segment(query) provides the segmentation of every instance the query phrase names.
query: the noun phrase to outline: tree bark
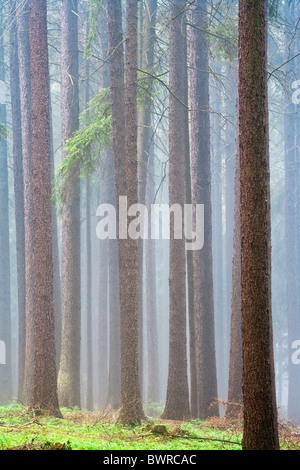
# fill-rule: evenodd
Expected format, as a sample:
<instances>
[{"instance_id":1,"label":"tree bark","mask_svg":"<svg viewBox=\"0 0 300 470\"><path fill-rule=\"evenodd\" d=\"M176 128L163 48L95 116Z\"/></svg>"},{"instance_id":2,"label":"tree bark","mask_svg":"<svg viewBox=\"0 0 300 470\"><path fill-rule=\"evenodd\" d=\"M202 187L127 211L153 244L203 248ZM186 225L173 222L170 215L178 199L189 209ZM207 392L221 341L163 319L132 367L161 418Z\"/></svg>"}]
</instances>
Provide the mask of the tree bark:
<instances>
[{"instance_id":1,"label":"tree bark","mask_svg":"<svg viewBox=\"0 0 300 470\"><path fill-rule=\"evenodd\" d=\"M175 240L174 233L174 217L170 219L170 260L169 291L170 301L169 362L167 395L165 408L162 418L167 419L185 420L189 418L190 414L189 395L187 371L187 343L186 332L187 326L186 303L186 258L184 237ZM169 129L169 205L177 204L181 206L183 212L185 201L185 155L186 145L184 128L185 116L185 108L184 104L185 94L184 82L182 78L185 74L185 58L186 40L182 32L182 23L184 19L184 11L187 3L182 0L171 1L170 8L170 14L171 22L169 27L170 47L170 88L172 92L170 96ZM182 126L177 125L182 122Z\"/></svg>"},{"instance_id":2,"label":"tree bark","mask_svg":"<svg viewBox=\"0 0 300 470\"><path fill-rule=\"evenodd\" d=\"M210 416L218 415L218 409L210 407L217 397L216 353L215 348L214 309L213 288L212 253L211 177L210 160L210 130L209 107L209 76L208 51L207 40L205 32L207 28L207 6L205 0L198 0L191 6L190 61L190 95L191 117L191 147L193 194L193 204L204 204L204 245L202 249L194 252L195 300L196 329L197 341L198 393L198 417L203 420Z\"/></svg>"},{"instance_id":3,"label":"tree bark","mask_svg":"<svg viewBox=\"0 0 300 470\"><path fill-rule=\"evenodd\" d=\"M26 329L25 310L25 240L24 217L24 186L23 182L22 153L21 113L20 94L19 68L18 57L18 44L16 22L16 0L11 0L10 5L10 18L11 20L9 33L10 45L10 71L11 105L12 120L13 140L13 158L14 180L15 215L16 237L17 271L18 293L18 333L19 341L18 364L18 397L21 398L23 389L24 378L25 360Z\"/></svg>"},{"instance_id":4,"label":"tree bark","mask_svg":"<svg viewBox=\"0 0 300 470\"><path fill-rule=\"evenodd\" d=\"M127 227L127 238L120 243L124 246L125 267L126 273L119 288L125 290L124 301L120 306L121 334L121 383L122 405L120 412L120 420L124 423L139 423L144 416L143 411L140 390L139 367L138 332L138 241L129 236ZM125 134L126 186L127 203L129 208L138 202L138 170L137 147L137 2L133 0L127 0L126 5L126 66L125 70L126 76L125 99Z\"/></svg>"},{"instance_id":5,"label":"tree bark","mask_svg":"<svg viewBox=\"0 0 300 470\"><path fill-rule=\"evenodd\" d=\"M7 404L12 398L12 375L11 352L11 315L10 292L10 256L9 233L8 175L7 156L7 137L1 134L0 139L0 257L1 261L0 268L0 283L1 287L0 300L0 341L3 341L5 345L5 363L0 362L0 400L1 404ZM0 31L0 82L5 83L4 46L3 28L1 26ZM6 101L0 103L0 123L5 126L7 122ZM3 5L0 8L0 20L3 25Z\"/></svg>"},{"instance_id":6,"label":"tree bark","mask_svg":"<svg viewBox=\"0 0 300 470\"><path fill-rule=\"evenodd\" d=\"M51 415L60 417L57 392L55 337L55 325L53 295L53 260L52 256L51 207L51 181L50 110L47 29L47 6L46 1L36 0L30 0L29 16L30 20L30 65L32 85L31 92L32 136L32 228L34 249L32 254L33 260L33 294L34 306L33 310L34 328L34 378L33 395L30 407L37 413L44 411Z\"/></svg>"},{"instance_id":7,"label":"tree bark","mask_svg":"<svg viewBox=\"0 0 300 470\"><path fill-rule=\"evenodd\" d=\"M239 132L241 207L241 277L243 352L243 385L244 421L243 450L274 450L279 448L275 389L272 326L271 297L271 254L270 231L270 181L269 168L267 87L266 60L267 50L266 46L267 32L266 2L262 0L239 0Z\"/></svg>"}]
</instances>

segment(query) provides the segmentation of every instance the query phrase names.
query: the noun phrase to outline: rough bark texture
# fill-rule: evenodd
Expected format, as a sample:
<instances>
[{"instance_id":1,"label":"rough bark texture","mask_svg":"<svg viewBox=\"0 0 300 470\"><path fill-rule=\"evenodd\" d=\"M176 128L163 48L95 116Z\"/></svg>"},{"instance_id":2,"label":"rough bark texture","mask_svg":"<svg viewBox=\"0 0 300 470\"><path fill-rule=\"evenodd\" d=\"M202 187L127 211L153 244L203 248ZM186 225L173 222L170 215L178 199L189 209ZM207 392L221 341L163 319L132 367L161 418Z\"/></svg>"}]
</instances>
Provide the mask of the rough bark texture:
<instances>
[{"instance_id":1,"label":"rough bark texture","mask_svg":"<svg viewBox=\"0 0 300 470\"><path fill-rule=\"evenodd\" d=\"M128 236L121 243L125 249L123 254L124 258L126 275L123 279L120 288L125 290L124 301L120 306L121 334L121 383L122 405L120 412L120 420L125 423L138 423L143 416L143 412L140 392L138 338L138 241ZM137 118L137 2L133 0L127 0L126 5L126 77L125 100L125 141L126 177L126 191L128 207L138 202Z\"/></svg>"},{"instance_id":2,"label":"rough bark texture","mask_svg":"<svg viewBox=\"0 0 300 470\"><path fill-rule=\"evenodd\" d=\"M137 58L137 19L136 2L128 1L127 8L127 22L126 73L127 83L125 107L124 78L124 68L121 2L119 0L107 3L109 33L111 94L113 133L113 144L117 202L120 196L128 195L128 205L137 202L137 118L136 114ZM137 240L118 239L120 294L121 362L121 401L120 420L126 423L139 422L143 414L139 388L138 359L138 325L137 302Z\"/></svg>"},{"instance_id":3,"label":"rough bark texture","mask_svg":"<svg viewBox=\"0 0 300 470\"><path fill-rule=\"evenodd\" d=\"M17 19L18 23L18 54L19 64L20 92L22 135L23 167L24 199L25 248L25 274L26 294L25 298L26 312L26 342L24 376L24 382L21 397L23 403L30 403L32 397L34 366L34 339L33 316L33 267L32 260L33 244L32 221L32 176L31 155L32 151L31 146L32 131L31 126L31 102L30 55L29 32L29 7L28 2L24 2L18 1Z\"/></svg>"},{"instance_id":4,"label":"rough bark texture","mask_svg":"<svg viewBox=\"0 0 300 470\"><path fill-rule=\"evenodd\" d=\"M0 283L1 287L0 296L0 341L4 341L6 355L5 360L5 364L0 363L0 401L3 405L12 399L12 381L11 358L11 316L10 293L10 257L9 234L9 216L8 193L8 178L7 155L7 141L6 136L2 135L0 137L0 257L1 261L0 268ZM4 45L3 30L1 26L0 31L0 81L5 83L4 50ZM6 103L5 101L0 104L0 123L6 126ZM3 8L1 5L0 10L0 21L3 22Z\"/></svg>"},{"instance_id":5,"label":"rough bark texture","mask_svg":"<svg viewBox=\"0 0 300 470\"><path fill-rule=\"evenodd\" d=\"M62 340L58 385L60 405L69 407L80 406L80 345L81 341L80 296L80 193L79 170L74 166L65 179L63 188L64 198L62 220ZM62 143L64 149L66 142L78 128L79 101L78 96L78 51L77 0L63 0L61 4L61 35L62 39L61 52L61 102L62 124ZM66 156L65 150L62 155Z\"/></svg>"},{"instance_id":6,"label":"rough bark texture","mask_svg":"<svg viewBox=\"0 0 300 470\"><path fill-rule=\"evenodd\" d=\"M181 420L188 419L190 414L188 380L187 373L187 350L186 327L187 320L186 311L186 262L184 237L180 239L174 239L174 217L170 219L170 259L169 292L170 299L169 364L166 404L163 415L163 419L174 419ZM182 0L170 1L170 16L171 20L169 38L170 36L170 88L172 92L170 96L169 129L169 205L178 204L183 208L185 201L185 134L184 130L185 114L185 107L183 103L185 98L185 87L182 78L185 73L185 58L186 40L182 33L182 24L186 2ZM182 123L181 127L177 123Z\"/></svg>"},{"instance_id":7,"label":"rough bark texture","mask_svg":"<svg viewBox=\"0 0 300 470\"><path fill-rule=\"evenodd\" d=\"M268 134L267 84L266 75L266 3L262 0L239 0L239 116L241 208L241 270L242 302L243 362L243 379L244 425L243 450L274 450L279 448L277 422L273 353L271 302L271 254L270 231L270 188Z\"/></svg>"},{"instance_id":8,"label":"rough bark texture","mask_svg":"<svg viewBox=\"0 0 300 470\"><path fill-rule=\"evenodd\" d=\"M32 217L32 224L34 249L32 254L33 260L33 291L34 307L33 311L34 325L34 382L31 409L38 413L42 410L54 416L61 416L59 410L57 392L56 359L55 344L55 325L53 295L53 270L51 220L51 163L49 100L49 81L47 31L47 6L46 1L36 0L30 0L30 65L32 84L31 102L32 120L32 194L33 198Z\"/></svg>"},{"instance_id":9,"label":"rough bark texture","mask_svg":"<svg viewBox=\"0 0 300 470\"><path fill-rule=\"evenodd\" d=\"M205 31L207 26L206 0L197 0L191 8L191 14L190 21L196 28L191 27L190 40L190 96L191 118L191 149L193 193L193 204L204 204L204 245L202 249L194 252L195 300L196 331L197 339L198 395L198 417L202 419L218 414L218 409L209 407L217 397L217 387L216 364L214 320L213 282L212 263L211 177L210 160L210 141L208 51Z\"/></svg>"},{"instance_id":10,"label":"rough bark texture","mask_svg":"<svg viewBox=\"0 0 300 470\"><path fill-rule=\"evenodd\" d=\"M125 155L125 105L124 82L124 53L122 29L122 14L121 3L119 0L114 2L107 2L109 40L110 72L110 81L112 120L113 146L113 153L116 195L117 221L119 215L118 204L119 196L125 195L126 186L124 153ZM119 308L123 305L125 292L123 280L126 273L124 266L124 245L123 240L118 239L116 243L111 239L109 245L110 255L113 250L117 251L118 257L118 276ZM108 404L115 405L122 400L121 395L121 383L119 390L120 395L118 401L118 396L112 399L112 387L116 380L121 382L121 364L119 364L119 375L113 371L113 363L118 360L117 357L110 354L109 374L109 387ZM116 328L120 311L110 304L110 321L113 321ZM116 273L110 270L110 298L111 296L112 282L114 281ZM110 353L115 342L110 334ZM121 354L120 335L118 339L119 347L119 360L121 361ZM110 256L110 267L112 267L113 260ZM120 334L120 330L116 329L116 334ZM113 320L112 315L116 315Z\"/></svg>"},{"instance_id":11,"label":"rough bark texture","mask_svg":"<svg viewBox=\"0 0 300 470\"><path fill-rule=\"evenodd\" d=\"M18 293L18 305L19 351L18 356L19 360L18 367L18 395L20 399L23 389L25 360L25 342L26 334L25 330L26 326L25 317L25 243L24 220L24 191L22 161L22 145L21 122L20 88L19 77L18 48L16 23L15 21L16 1L10 1L11 22L9 34L10 44L10 77L11 99L12 126L13 132L13 157L14 179L15 216L16 234L17 271Z\"/></svg>"}]
</instances>

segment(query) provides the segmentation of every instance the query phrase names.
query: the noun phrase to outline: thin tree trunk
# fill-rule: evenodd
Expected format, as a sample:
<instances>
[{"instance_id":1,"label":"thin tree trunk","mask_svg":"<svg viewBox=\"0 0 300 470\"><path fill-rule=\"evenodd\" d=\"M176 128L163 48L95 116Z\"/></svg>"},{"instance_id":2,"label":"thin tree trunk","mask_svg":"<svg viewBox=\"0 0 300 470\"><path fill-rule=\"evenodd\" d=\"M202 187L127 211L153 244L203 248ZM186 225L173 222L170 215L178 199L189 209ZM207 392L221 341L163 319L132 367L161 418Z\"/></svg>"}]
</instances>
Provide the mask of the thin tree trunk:
<instances>
[{"instance_id":1,"label":"thin tree trunk","mask_svg":"<svg viewBox=\"0 0 300 470\"><path fill-rule=\"evenodd\" d=\"M115 409L119 409L121 402L121 390L120 367L120 313L119 274L118 249L118 241L110 238L108 247L109 291L109 364L108 387L107 405ZM106 180L108 189L108 203L116 207L115 177L113 163L113 155L111 151L107 150Z\"/></svg>"},{"instance_id":2,"label":"thin tree trunk","mask_svg":"<svg viewBox=\"0 0 300 470\"><path fill-rule=\"evenodd\" d=\"M241 277L243 352L243 385L244 419L243 450L274 450L279 448L275 389L271 298L271 257L270 226L270 188L268 134L268 122L266 58L267 51L266 44L267 35L266 2L262 0L239 0L239 133L240 145L241 231Z\"/></svg>"},{"instance_id":3,"label":"thin tree trunk","mask_svg":"<svg viewBox=\"0 0 300 470\"><path fill-rule=\"evenodd\" d=\"M226 74L229 80L228 89L228 97L226 103L226 113L227 119L225 131L226 133L226 165L225 169L226 181L226 307L226 313L224 325L225 337L225 357L229 358L229 344L232 301L232 289L233 249L234 206L235 166L235 140L236 130L234 124L236 121L236 90L237 76L236 63L226 63ZM225 363L225 376L228 377L228 360Z\"/></svg>"},{"instance_id":4,"label":"thin tree trunk","mask_svg":"<svg viewBox=\"0 0 300 470\"><path fill-rule=\"evenodd\" d=\"M99 366L98 364L99 372L99 405L100 409L104 409L107 402L108 388L108 350L109 352L108 343L108 286L108 275L109 277L108 268L108 250L109 244L108 240L100 240L100 253L99 276L99 351ZM105 186L104 193L106 197L108 183L102 181L102 185ZM104 199L103 195L101 199Z\"/></svg>"},{"instance_id":5,"label":"thin tree trunk","mask_svg":"<svg viewBox=\"0 0 300 470\"><path fill-rule=\"evenodd\" d=\"M241 415L242 409L241 405L243 400L242 391L242 377L243 373L242 352L242 333L241 292L241 238L240 215L240 172L239 149L239 137L237 134L236 150L235 181L234 225L233 252L232 283L231 308L231 324L230 347L229 370L228 395L228 404L226 410L226 415L232 417Z\"/></svg>"},{"instance_id":6,"label":"thin tree trunk","mask_svg":"<svg viewBox=\"0 0 300 470\"><path fill-rule=\"evenodd\" d=\"M86 306L87 328L87 378L86 401L86 408L89 410L93 410L93 333L92 310L92 258L91 235L91 194L90 179L88 175L85 182L86 184Z\"/></svg>"},{"instance_id":7,"label":"thin tree trunk","mask_svg":"<svg viewBox=\"0 0 300 470\"><path fill-rule=\"evenodd\" d=\"M226 373L225 368L226 350L225 348L226 334L224 330L226 323L224 312L225 308L224 303L224 277L223 273L224 269L223 254L223 196L222 180L223 178L222 169L223 163L222 158L223 156L222 125L223 97L219 90L216 90L216 94L214 102L214 114L213 118L215 139L214 144L215 151L212 166L212 199L212 219L213 251L213 271L214 293L215 326L216 332L216 354L217 370L218 398L225 399L226 397L225 391L226 387L225 382ZM222 74L222 67L215 69L216 74Z\"/></svg>"},{"instance_id":8,"label":"thin tree trunk","mask_svg":"<svg viewBox=\"0 0 300 470\"><path fill-rule=\"evenodd\" d=\"M149 239L145 241L145 255L146 271L145 280L147 288L146 291L146 308L147 330L148 367L147 401L153 403L158 403L160 400L160 381L159 366L158 343L158 329L157 306L156 277L156 245L155 240ZM148 176L146 196L148 211L150 211L151 206L154 202L155 192L155 184L154 180L155 172L155 161L154 146L152 143L149 150L150 155L148 167Z\"/></svg>"},{"instance_id":9,"label":"thin tree trunk","mask_svg":"<svg viewBox=\"0 0 300 470\"><path fill-rule=\"evenodd\" d=\"M11 315L10 292L10 257L9 234L9 215L8 192L8 177L7 154L7 141L6 136L2 135L0 137L0 257L1 261L0 268L0 283L1 287L0 302L0 341L3 341L5 345L5 361L0 363L0 401L3 405L12 399L12 375L11 352ZM4 47L4 43L3 30L1 26L0 31L0 81L5 84ZM5 126L7 121L6 106L6 101L0 103L0 123ZM3 25L3 5L0 8L0 20Z\"/></svg>"},{"instance_id":10,"label":"thin tree trunk","mask_svg":"<svg viewBox=\"0 0 300 470\"><path fill-rule=\"evenodd\" d=\"M218 415L218 407L210 407L217 397L217 386L216 363L214 318L213 282L212 261L212 226L211 201L210 138L209 99L208 49L205 31L207 27L207 6L205 0L197 0L191 8L190 63L190 78L191 134L192 177L193 185L193 204L204 204L204 245L202 249L194 252L195 300L196 329L197 339L198 393L198 418L204 419L210 416Z\"/></svg>"},{"instance_id":11,"label":"thin tree trunk","mask_svg":"<svg viewBox=\"0 0 300 470\"><path fill-rule=\"evenodd\" d=\"M10 5L10 17L11 21L9 34L10 46L10 77L11 99L12 126L13 132L13 156L14 178L15 219L16 233L17 271L18 293L18 334L19 338L18 365L18 396L21 400L24 380L25 358L26 328L25 311L25 241L24 218L24 190L22 160L22 144L21 121L20 87L19 76L18 47L16 21L15 22L16 1L11 0Z\"/></svg>"},{"instance_id":12,"label":"thin tree trunk","mask_svg":"<svg viewBox=\"0 0 300 470\"><path fill-rule=\"evenodd\" d=\"M145 90L144 95L138 111L138 142L137 146L138 150L138 199L140 204L145 204L147 180L147 168L149 157L151 137L151 121L152 99L151 95L153 84L153 77L144 73L142 85ZM144 30L142 35L140 29L143 22L139 22L140 52L139 56L142 70L153 73L155 40L155 26L156 20L157 0L145 0L144 5L145 11ZM144 290L143 279L144 256L145 242L141 237L138 242L139 256L138 296L139 306L139 368L141 393L143 397L143 321L144 317L143 312L143 294ZM139 18L142 17L142 8L140 5Z\"/></svg>"}]
</instances>

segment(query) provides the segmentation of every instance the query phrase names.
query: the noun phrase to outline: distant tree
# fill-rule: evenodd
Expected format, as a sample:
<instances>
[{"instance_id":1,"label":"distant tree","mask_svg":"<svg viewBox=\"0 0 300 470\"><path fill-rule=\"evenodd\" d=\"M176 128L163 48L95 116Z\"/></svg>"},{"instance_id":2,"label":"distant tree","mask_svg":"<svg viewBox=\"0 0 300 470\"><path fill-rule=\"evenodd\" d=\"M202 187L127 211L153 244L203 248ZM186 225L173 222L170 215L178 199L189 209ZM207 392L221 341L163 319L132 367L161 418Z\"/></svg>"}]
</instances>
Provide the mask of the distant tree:
<instances>
[{"instance_id":1,"label":"distant tree","mask_svg":"<svg viewBox=\"0 0 300 470\"><path fill-rule=\"evenodd\" d=\"M9 233L10 224L9 223L8 186L7 144L6 134L0 134L0 257L1 261L0 268L0 283L1 287L0 304L0 340L5 343L5 363L0 363L0 402L6 404L12 397L12 373L11 350L11 314L10 291L10 256ZM6 83L3 27L0 27L0 82L2 86ZM7 122L6 101L0 101L0 125L6 127ZM0 6L0 19L2 25L4 22L4 12L3 5Z\"/></svg>"},{"instance_id":2,"label":"distant tree","mask_svg":"<svg viewBox=\"0 0 300 470\"><path fill-rule=\"evenodd\" d=\"M234 189L235 193L234 212L233 258L232 275L231 316L230 352L229 365L228 398L228 404L226 410L226 415L231 417L240 415L242 410L242 377L243 373L242 352L242 333L241 292L241 249L240 204L240 176L239 145L237 136L236 152L235 181Z\"/></svg>"},{"instance_id":3,"label":"distant tree","mask_svg":"<svg viewBox=\"0 0 300 470\"><path fill-rule=\"evenodd\" d=\"M267 52L266 43L267 33L266 2L262 0L239 0L239 91L238 95L239 111L239 132L241 205L240 209L241 225L241 286L243 349L243 387L244 419L243 450L275 450L279 448L275 389L272 326L271 286L270 200L269 152L268 147L268 119L266 59Z\"/></svg>"},{"instance_id":4,"label":"distant tree","mask_svg":"<svg viewBox=\"0 0 300 470\"><path fill-rule=\"evenodd\" d=\"M24 218L24 192L23 175L22 152L21 113L19 72L18 49L18 41L16 19L16 1L11 0L9 5L10 23L9 34L10 78L11 108L12 121L13 141L13 160L14 182L15 215L16 237L17 271L18 295L18 333L19 339L18 370L18 395L20 399L23 390L25 361L25 340L26 336L25 303L25 241Z\"/></svg>"},{"instance_id":5,"label":"distant tree","mask_svg":"<svg viewBox=\"0 0 300 470\"><path fill-rule=\"evenodd\" d=\"M30 0L29 6L30 32L30 53L31 89L32 145L32 200L33 262L33 295L34 353L34 375L33 394L30 407L36 413L46 412L51 415L61 417L58 403L57 386L55 339L55 321L53 297L53 269L52 246L51 217L52 212L51 203L51 177L50 110L47 30L47 2L39 0Z\"/></svg>"}]
</instances>

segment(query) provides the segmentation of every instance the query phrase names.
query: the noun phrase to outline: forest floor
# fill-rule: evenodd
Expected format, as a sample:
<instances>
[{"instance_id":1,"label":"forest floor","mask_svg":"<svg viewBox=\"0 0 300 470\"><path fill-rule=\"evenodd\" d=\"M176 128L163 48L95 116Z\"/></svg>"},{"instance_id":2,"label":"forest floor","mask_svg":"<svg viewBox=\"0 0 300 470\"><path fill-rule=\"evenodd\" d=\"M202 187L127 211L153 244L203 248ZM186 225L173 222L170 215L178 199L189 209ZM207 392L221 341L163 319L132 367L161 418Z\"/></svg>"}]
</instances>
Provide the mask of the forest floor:
<instances>
[{"instance_id":1,"label":"forest floor","mask_svg":"<svg viewBox=\"0 0 300 470\"><path fill-rule=\"evenodd\" d=\"M104 413L62 409L63 419L51 418L44 416L37 417L30 414L26 408L16 403L0 408L0 450L104 450L108 451L119 450L241 450L242 425L240 420L229 420L225 418L212 418L205 421L194 420L187 422L178 422L162 420L158 418L150 418L143 422L141 426L132 427L119 425L116 421L116 415L109 411ZM300 450L300 432L298 433L287 423L280 423L281 450Z\"/></svg>"}]
</instances>

